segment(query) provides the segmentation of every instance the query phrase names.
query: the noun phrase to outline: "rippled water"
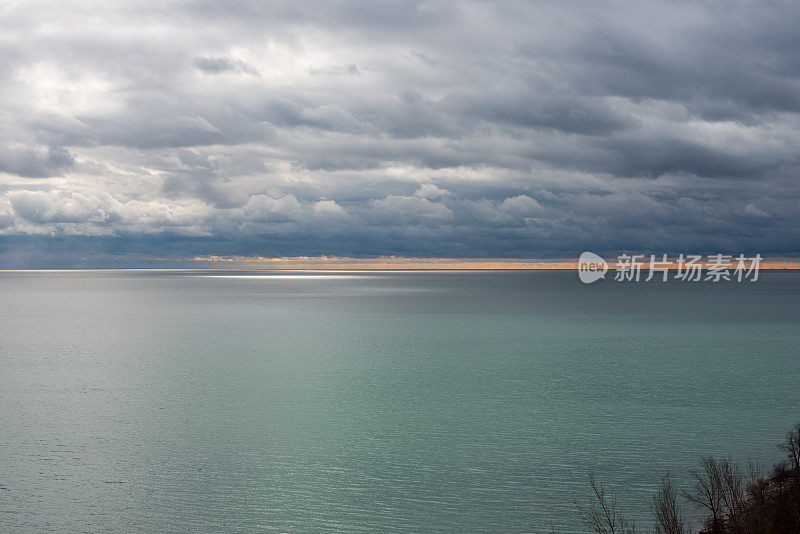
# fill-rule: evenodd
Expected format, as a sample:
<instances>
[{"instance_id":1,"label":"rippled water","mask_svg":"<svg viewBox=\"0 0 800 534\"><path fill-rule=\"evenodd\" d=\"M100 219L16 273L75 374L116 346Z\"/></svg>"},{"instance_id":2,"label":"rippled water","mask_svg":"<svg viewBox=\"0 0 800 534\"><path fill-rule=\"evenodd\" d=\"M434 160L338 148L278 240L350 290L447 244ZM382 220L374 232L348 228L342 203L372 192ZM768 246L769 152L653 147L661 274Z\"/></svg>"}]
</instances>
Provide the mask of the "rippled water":
<instances>
[{"instance_id":1,"label":"rippled water","mask_svg":"<svg viewBox=\"0 0 800 534\"><path fill-rule=\"evenodd\" d=\"M798 381L800 277L796 272L764 273L756 284L604 283L584 287L571 272L430 272L342 273L97 271L93 272L1 272L0 281L0 531L394 531L558 531L581 531L573 501L588 499L587 471L594 470L642 527L649 527L648 499L660 472L683 473L701 453L726 453L769 463L779 458L775 445L800 414Z\"/></svg>"}]
</instances>

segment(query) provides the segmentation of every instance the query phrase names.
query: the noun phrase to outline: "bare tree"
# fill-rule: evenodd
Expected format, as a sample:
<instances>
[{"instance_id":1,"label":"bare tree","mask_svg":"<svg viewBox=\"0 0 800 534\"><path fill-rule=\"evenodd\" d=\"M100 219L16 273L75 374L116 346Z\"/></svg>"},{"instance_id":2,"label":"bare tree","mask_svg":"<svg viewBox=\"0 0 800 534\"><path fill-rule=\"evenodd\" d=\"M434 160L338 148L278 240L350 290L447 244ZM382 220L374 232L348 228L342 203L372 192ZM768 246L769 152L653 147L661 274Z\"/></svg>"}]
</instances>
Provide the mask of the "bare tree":
<instances>
[{"instance_id":1,"label":"bare tree","mask_svg":"<svg viewBox=\"0 0 800 534\"><path fill-rule=\"evenodd\" d=\"M699 507L705 509L708 514L707 525L710 529L711 534L722 534L724 525L721 480L719 465L714 456L700 457L700 469L694 468L689 471L690 475L694 481L692 491L684 493L685 498Z\"/></svg>"},{"instance_id":2,"label":"bare tree","mask_svg":"<svg viewBox=\"0 0 800 534\"><path fill-rule=\"evenodd\" d=\"M794 428L788 433L784 442L779 444L779 448L786 453L789 463L789 467L794 470L800 469L800 422L795 424Z\"/></svg>"},{"instance_id":3,"label":"bare tree","mask_svg":"<svg viewBox=\"0 0 800 534\"><path fill-rule=\"evenodd\" d=\"M651 506L652 512L656 519L655 530L656 534L683 534L687 531L682 510L677 500L677 492L670 474L666 473L662 478L658 489L652 498Z\"/></svg>"},{"instance_id":4,"label":"bare tree","mask_svg":"<svg viewBox=\"0 0 800 534\"><path fill-rule=\"evenodd\" d=\"M785 514L800 527L800 421L787 434L783 443L779 444L779 448L787 454L787 461L780 465L776 465L773 471L773 478L778 482L779 490L785 494Z\"/></svg>"},{"instance_id":5,"label":"bare tree","mask_svg":"<svg viewBox=\"0 0 800 534\"><path fill-rule=\"evenodd\" d=\"M728 529L734 534L744 534L746 525L745 518L747 504L746 499L744 474L739 466L729 458L723 458L717 462L720 481L720 497L724 511L727 517Z\"/></svg>"},{"instance_id":6,"label":"bare tree","mask_svg":"<svg viewBox=\"0 0 800 534\"><path fill-rule=\"evenodd\" d=\"M578 510L581 520L597 534L636 534L635 524L627 522L622 513L617 507L616 499L613 495L609 498L606 497L604 486L596 481L595 476L591 473L588 475L589 483L594 493L596 500L588 508L578 505Z\"/></svg>"},{"instance_id":7,"label":"bare tree","mask_svg":"<svg viewBox=\"0 0 800 534\"><path fill-rule=\"evenodd\" d=\"M747 504L747 510L746 529L750 532L765 532L767 527L768 515L768 507L770 500L770 483L762 475L762 470L757 462L748 462L748 479L746 484Z\"/></svg>"}]
</instances>

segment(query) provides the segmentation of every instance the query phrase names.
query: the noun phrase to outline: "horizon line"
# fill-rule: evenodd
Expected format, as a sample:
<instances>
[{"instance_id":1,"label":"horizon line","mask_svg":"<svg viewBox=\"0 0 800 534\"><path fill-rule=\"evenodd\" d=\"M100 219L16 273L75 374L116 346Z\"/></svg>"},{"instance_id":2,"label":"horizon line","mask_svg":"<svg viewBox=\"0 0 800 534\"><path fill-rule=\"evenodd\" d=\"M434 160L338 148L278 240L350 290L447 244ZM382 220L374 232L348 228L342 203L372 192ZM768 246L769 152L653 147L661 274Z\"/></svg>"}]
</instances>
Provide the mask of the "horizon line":
<instances>
[{"instance_id":1,"label":"horizon line","mask_svg":"<svg viewBox=\"0 0 800 534\"><path fill-rule=\"evenodd\" d=\"M224 270L272 270L367 271L478 270L577 270L578 258L480 258L422 257L386 256L366 258L343 256L291 256L273 257L251 256L218 256L214 255L177 259L148 259L149 265L115 266L111 264L93 266L89 265L37 267L0 268L0 272L58 271L84 271L107 270L133 271ZM782 256L762 257L759 270L800 270L800 259ZM609 258L608 265L609 270L618 268L617 258ZM642 271L649 268L649 258L641 264ZM172 262L170 266L151 265L154 262ZM702 261L698 264L704 269L708 268L710 262ZM672 263L668 270L675 270L678 264ZM736 261L735 256L730 269L735 269Z\"/></svg>"},{"instance_id":2,"label":"horizon line","mask_svg":"<svg viewBox=\"0 0 800 534\"><path fill-rule=\"evenodd\" d=\"M293 256L273 257L251 256L198 256L191 259L195 264L206 265L224 265L228 268L258 268L306 270L310 269L325 270L390 270L394 269L413 270L576 270L578 262L577 258L473 258L384 256L369 258L319 255L321 256ZM776 257L762 257L759 268L765 270L800 269L800 258ZM615 259L608 262L609 268L617 268ZM706 267L709 262L701 262L702 267ZM649 264L644 261L643 268Z\"/></svg>"}]
</instances>

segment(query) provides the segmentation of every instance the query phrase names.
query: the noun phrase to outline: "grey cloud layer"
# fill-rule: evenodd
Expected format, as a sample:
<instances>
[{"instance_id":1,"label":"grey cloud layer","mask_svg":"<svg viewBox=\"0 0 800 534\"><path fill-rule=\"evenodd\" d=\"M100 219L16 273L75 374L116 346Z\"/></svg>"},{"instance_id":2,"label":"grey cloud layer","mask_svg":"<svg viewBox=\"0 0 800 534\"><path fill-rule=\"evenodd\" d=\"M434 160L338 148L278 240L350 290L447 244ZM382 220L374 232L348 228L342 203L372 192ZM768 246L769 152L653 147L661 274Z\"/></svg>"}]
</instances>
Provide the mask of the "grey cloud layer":
<instances>
[{"instance_id":1,"label":"grey cloud layer","mask_svg":"<svg viewBox=\"0 0 800 534\"><path fill-rule=\"evenodd\" d=\"M789 254L800 252L798 167L800 131L800 6L787 2L560 2L254 2L229 0L162 3L17 3L3 9L6 30L0 49L0 252L11 258L67 239L102 254L190 256L197 253L488 256L554 256L582 250L743 251Z\"/></svg>"}]
</instances>

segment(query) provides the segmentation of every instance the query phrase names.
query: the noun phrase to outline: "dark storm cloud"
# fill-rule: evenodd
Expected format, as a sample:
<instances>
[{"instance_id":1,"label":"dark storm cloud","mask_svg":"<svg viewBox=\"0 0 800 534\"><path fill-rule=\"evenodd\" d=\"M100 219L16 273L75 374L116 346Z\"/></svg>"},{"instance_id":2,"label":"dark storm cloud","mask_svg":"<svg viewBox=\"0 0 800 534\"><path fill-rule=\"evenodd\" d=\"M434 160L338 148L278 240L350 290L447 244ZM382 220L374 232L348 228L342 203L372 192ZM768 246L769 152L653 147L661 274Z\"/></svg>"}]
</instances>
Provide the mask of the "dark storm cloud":
<instances>
[{"instance_id":1,"label":"dark storm cloud","mask_svg":"<svg viewBox=\"0 0 800 534\"><path fill-rule=\"evenodd\" d=\"M4 10L7 31L0 48L0 238L6 266L53 239L80 243L82 257L183 257L198 254L400 254L449 256L559 256L590 249L603 250L800 252L798 162L800 135L800 5L787 2L746 3L669 1L657 2L265 2L226 0L164 4L22 3ZM69 246L52 248L69 255Z\"/></svg>"},{"instance_id":2,"label":"dark storm cloud","mask_svg":"<svg viewBox=\"0 0 800 534\"><path fill-rule=\"evenodd\" d=\"M204 72L214 74L226 72L242 73L259 76L258 71L246 63L236 58L222 57L197 57L191 62L195 67Z\"/></svg>"},{"instance_id":3,"label":"dark storm cloud","mask_svg":"<svg viewBox=\"0 0 800 534\"><path fill-rule=\"evenodd\" d=\"M589 135L602 135L633 127L636 123L635 119L597 99L559 94L542 95L534 92L527 92L517 94L502 90L490 92L486 91L452 95L445 100L447 110L451 116L465 120L473 119L489 124L507 125L532 129L551 129L569 133Z\"/></svg>"},{"instance_id":4,"label":"dark storm cloud","mask_svg":"<svg viewBox=\"0 0 800 534\"><path fill-rule=\"evenodd\" d=\"M0 148L0 172L26 177L47 177L59 175L64 170L73 164L74 160L69 151L62 147L39 147L26 146L17 148Z\"/></svg>"}]
</instances>

